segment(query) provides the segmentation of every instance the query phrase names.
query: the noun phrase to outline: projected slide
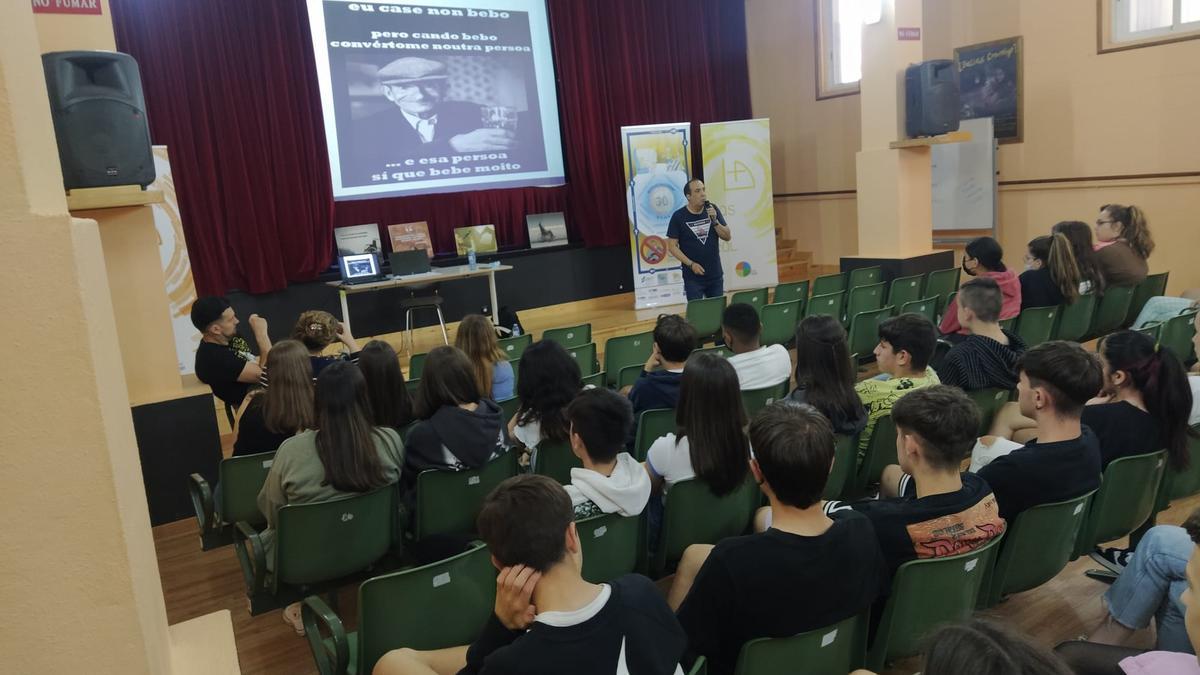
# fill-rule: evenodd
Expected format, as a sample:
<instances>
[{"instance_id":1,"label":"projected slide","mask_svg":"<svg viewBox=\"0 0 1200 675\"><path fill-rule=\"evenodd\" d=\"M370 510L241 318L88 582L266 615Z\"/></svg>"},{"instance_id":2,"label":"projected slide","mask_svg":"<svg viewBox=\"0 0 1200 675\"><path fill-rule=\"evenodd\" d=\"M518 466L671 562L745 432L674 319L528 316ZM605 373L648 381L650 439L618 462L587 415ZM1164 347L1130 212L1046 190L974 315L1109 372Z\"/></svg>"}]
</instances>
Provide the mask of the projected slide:
<instances>
[{"instance_id":1,"label":"projected slide","mask_svg":"<svg viewBox=\"0 0 1200 675\"><path fill-rule=\"evenodd\" d=\"M320 89L335 199L355 199L508 187L560 185L564 176L555 86L545 0L388 0L372 2L341 0L307 0Z\"/></svg>"}]
</instances>

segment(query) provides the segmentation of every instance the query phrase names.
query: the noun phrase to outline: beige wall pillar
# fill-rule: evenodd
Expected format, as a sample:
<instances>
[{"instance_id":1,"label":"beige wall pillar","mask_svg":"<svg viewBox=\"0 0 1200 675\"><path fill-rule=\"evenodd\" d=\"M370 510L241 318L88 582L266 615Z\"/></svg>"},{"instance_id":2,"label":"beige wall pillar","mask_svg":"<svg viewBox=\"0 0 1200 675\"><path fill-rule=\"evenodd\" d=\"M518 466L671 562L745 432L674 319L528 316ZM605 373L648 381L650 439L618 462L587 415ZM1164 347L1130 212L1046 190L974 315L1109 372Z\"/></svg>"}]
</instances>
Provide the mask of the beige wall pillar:
<instances>
[{"instance_id":1,"label":"beige wall pillar","mask_svg":"<svg viewBox=\"0 0 1200 675\"><path fill-rule=\"evenodd\" d=\"M5 546L0 548L0 651L10 672L166 673L171 671L167 624L100 241L95 221L70 218L67 211L39 57L41 50L29 2L0 3L0 248L6 255L0 270L0 314L7 321L5 377L0 399L6 422L0 427L0 500Z\"/></svg>"},{"instance_id":2,"label":"beige wall pillar","mask_svg":"<svg viewBox=\"0 0 1200 675\"><path fill-rule=\"evenodd\" d=\"M874 258L905 258L929 253L932 249L931 194L929 148L889 149L889 143L904 138L904 69L923 60L922 42L918 40L898 40L897 28L922 28L922 0L885 0L881 22L863 27L862 78L860 84L861 122L861 150L856 157L859 256Z\"/></svg>"}]
</instances>

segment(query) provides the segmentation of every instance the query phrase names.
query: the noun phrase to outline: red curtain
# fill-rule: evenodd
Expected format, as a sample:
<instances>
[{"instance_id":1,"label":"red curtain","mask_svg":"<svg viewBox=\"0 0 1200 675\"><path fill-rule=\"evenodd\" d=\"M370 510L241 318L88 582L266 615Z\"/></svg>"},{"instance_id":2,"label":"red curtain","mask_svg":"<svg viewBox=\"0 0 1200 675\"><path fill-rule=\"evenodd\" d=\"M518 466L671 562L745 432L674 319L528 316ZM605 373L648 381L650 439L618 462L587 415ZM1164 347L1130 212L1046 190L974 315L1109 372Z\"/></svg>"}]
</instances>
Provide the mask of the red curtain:
<instances>
[{"instance_id":1,"label":"red curtain","mask_svg":"<svg viewBox=\"0 0 1200 675\"><path fill-rule=\"evenodd\" d=\"M427 220L438 252L453 252L453 227L494 222L502 247L520 248L528 245L523 216L544 211L565 211L574 237L590 247L628 242L618 130L622 125L687 121L697 123L750 117L743 0L548 0L568 182L564 187L493 190L333 203L310 34L303 0L110 0L118 50L134 55L140 65L153 141L168 146L196 287L202 295L237 288L253 293L281 290L290 282L315 279L331 263L333 226Z\"/></svg>"}]
</instances>

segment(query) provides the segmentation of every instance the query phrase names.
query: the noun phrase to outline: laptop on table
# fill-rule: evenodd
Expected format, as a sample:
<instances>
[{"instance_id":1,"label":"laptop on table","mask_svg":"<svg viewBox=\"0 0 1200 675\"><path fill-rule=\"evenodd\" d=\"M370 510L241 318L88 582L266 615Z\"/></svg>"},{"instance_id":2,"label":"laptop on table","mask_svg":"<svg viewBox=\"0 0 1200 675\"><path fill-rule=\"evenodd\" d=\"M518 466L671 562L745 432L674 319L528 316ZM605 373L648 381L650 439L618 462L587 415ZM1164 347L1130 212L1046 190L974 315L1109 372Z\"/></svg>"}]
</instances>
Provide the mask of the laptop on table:
<instances>
[{"instance_id":1,"label":"laptop on table","mask_svg":"<svg viewBox=\"0 0 1200 675\"><path fill-rule=\"evenodd\" d=\"M353 285L379 281L384 279L380 272L378 260L373 253L360 254L343 256L339 257L339 266L343 284Z\"/></svg>"}]
</instances>

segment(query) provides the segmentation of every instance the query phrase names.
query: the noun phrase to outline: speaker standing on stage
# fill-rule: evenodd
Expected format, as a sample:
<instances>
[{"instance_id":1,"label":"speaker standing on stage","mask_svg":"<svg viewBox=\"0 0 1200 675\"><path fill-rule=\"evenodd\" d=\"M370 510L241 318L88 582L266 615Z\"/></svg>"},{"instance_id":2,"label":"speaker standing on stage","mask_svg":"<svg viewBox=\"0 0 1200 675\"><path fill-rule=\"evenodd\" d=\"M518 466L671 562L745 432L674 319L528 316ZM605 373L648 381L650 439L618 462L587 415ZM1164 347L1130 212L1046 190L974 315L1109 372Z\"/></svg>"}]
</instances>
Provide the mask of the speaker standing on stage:
<instances>
[{"instance_id":1,"label":"speaker standing on stage","mask_svg":"<svg viewBox=\"0 0 1200 675\"><path fill-rule=\"evenodd\" d=\"M687 203L672 215L667 232L669 252L681 262L685 293L688 300L723 296L723 273L717 239L730 241L731 231L719 209L707 201L704 182L698 179L692 179L683 187Z\"/></svg>"}]
</instances>

